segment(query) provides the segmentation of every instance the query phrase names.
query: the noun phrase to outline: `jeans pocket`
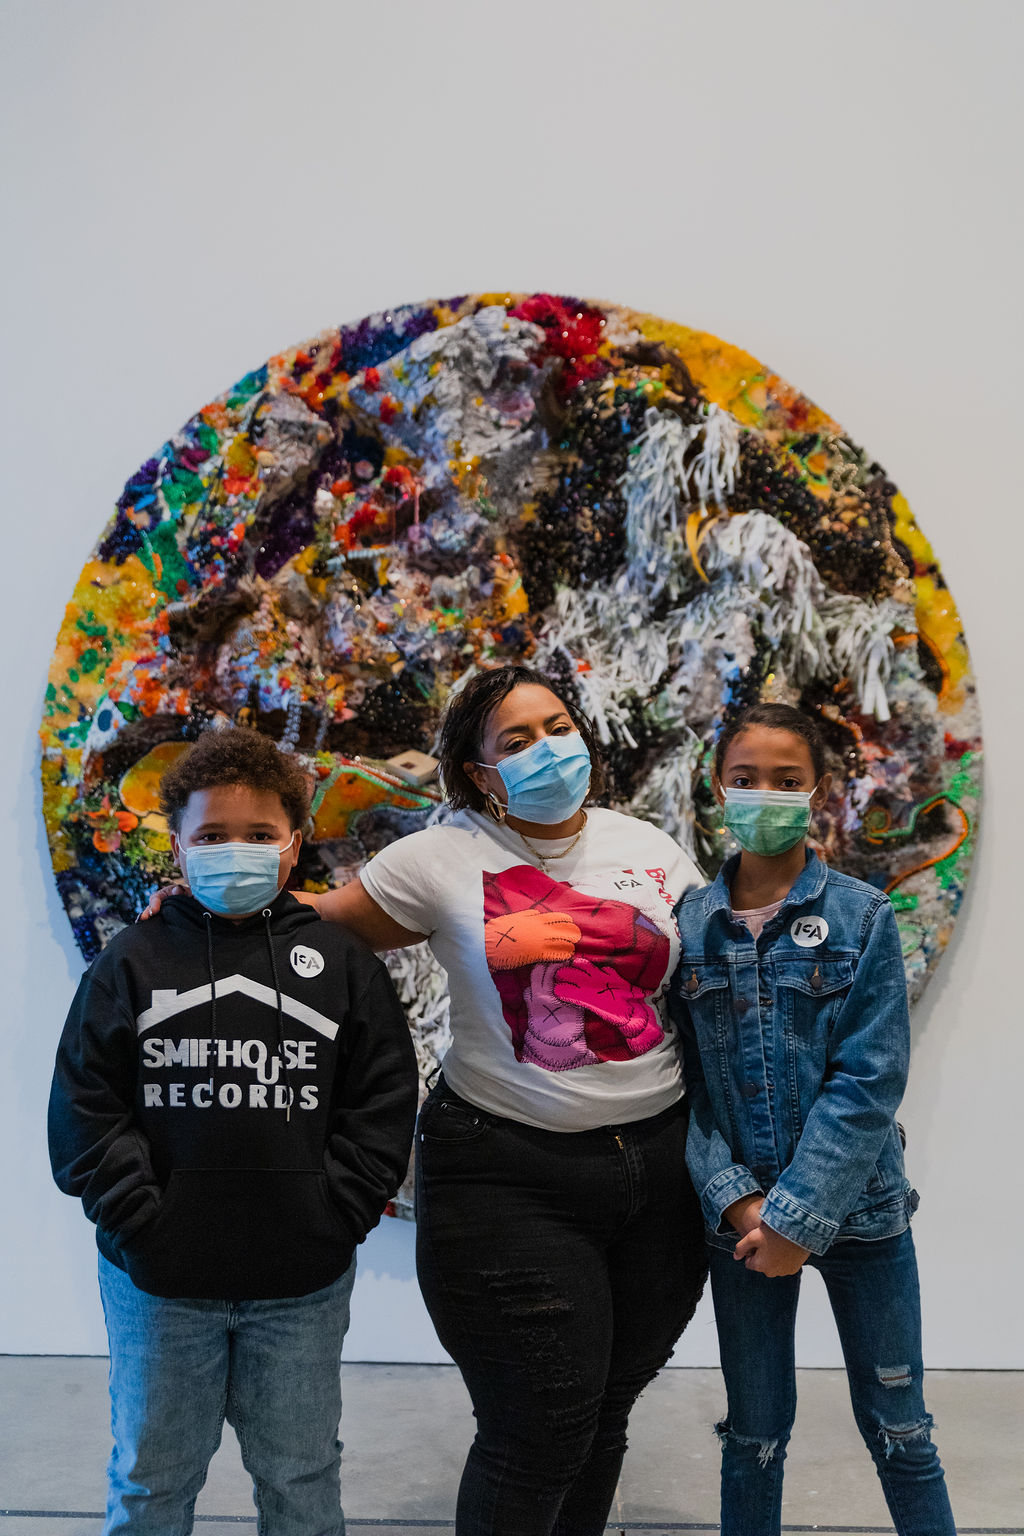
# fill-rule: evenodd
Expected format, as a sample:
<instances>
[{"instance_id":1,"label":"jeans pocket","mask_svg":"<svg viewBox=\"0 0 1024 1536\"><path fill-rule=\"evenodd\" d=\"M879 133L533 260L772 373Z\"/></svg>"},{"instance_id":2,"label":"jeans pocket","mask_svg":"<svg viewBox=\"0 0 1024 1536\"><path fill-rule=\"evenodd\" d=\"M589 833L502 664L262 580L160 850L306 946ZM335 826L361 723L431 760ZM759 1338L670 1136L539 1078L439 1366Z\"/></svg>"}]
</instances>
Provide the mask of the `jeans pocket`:
<instances>
[{"instance_id":1,"label":"jeans pocket","mask_svg":"<svg viewBox=\"0 0 1024 1536\"><path fill-rule=\"evenodd\" d=\"M421 1142L443 1144L460 1144L477 1141L482 1138L490 1126L490 1117L483 1111L449 1094L428 1098L421 1111L419 1125L419 1138Z\"/></svg>"}]
</instances>

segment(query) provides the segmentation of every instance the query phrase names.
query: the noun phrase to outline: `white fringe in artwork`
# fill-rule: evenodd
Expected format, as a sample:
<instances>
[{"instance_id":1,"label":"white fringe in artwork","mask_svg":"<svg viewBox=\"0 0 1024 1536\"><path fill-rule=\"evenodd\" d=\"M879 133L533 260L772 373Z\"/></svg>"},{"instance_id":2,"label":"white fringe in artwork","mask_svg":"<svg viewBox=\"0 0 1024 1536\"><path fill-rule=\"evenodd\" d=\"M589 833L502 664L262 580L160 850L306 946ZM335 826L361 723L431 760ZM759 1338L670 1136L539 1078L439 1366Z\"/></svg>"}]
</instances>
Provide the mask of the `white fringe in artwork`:
<instances>
[{"instance_id":1,"label":"white fringe in artwork","mask_svg":"<svg viewBox=\"0 0 1024 1536\"><path fill-rule=\"evenodd\" d=\"M630 813L654 823L676 840L692 859L696 859L692 789L692 784L705 750L703 740L688 728L685 740L675 745L648 773L639 792L629 805Z\"/></svg>"},{"instance_id":2,"label":"white fringe in artwork","mask_svg":"<svg viewBox=\"0 0 1024 1536\"><path fill-rule=\"evenodd\" d=\"M702 432L702 447L690 466L692 493L689 499L698 503L702 510L713 500L720 510L725 510L734 491L740 460L740 425L729 412L714 403L708 406Z\"/></svg>"},{"instance_id":3,"label":"white fringe in artwork","mask_svg":"<svg viewBox=\"0 0 1024 1536\"><path fill-rule=\"evenodd\" d=\"M892 671L895 649L891 634L896 627L906 628L908 624L908 607L891 599L874 602L843 594L832 594L825 605L823 619L835 670L851 678L859 697L862 711L883 723L891 717L886 686Z\"/></svg>"},{"instance_id":4,"label":"white fringe in artwork","mask_svg":"<svg viewBox=\"0 0 1024 1536\"><path fill-rule=\"evenodd\" d=\"M820 612L827 593L806 544L770 514L757 510L716 523L709 533L703 556L709 577L728 573L761 609L760 624L793 685L802 685L823 671L829 660L829 647Z\"/></svg>"},{"instance_id":5,"label":"white fringe in artwork","mask_svg":"<svg viewBox=\"0 0 1024 1536\"><path fill-rule=\"evenodd\" d=\"M656 685L669 663L664 623L653 624L648 621L648 606L642 594L631 590L622 578L612 588L560 589L555 597L554 614L541 631L533 662L543 671L557 661L569 667L579 690L582 705L594 722L600 740L607 745L614 737L635 748L636 743L629 729L627 702L631 695L647 695Z\"/></svg>"},{"instance_id":6,"label":"white fringe in artwork","mask_svg":"<svg viewBox=\"0 0 1024 1536\"><path fill-rule=\"evenodd\" d=\"M631 449L628 467L620 480L626 509L625 528L626 555L625 584L643 594L653 603L667 585L671 596L676 596L679 589L677 574L687 552L681 520L681 510L688 499L689 474L685 455L703 430L700 424L685 426L677 415L651 408L645 412L644 427Z\"/></svg>"},{"instance_id":7,"label":"white fringe in artwork","mask_svg":"<svg viewBox=\"0 0 1024 1536\"><path fill-rule=\"evenodd\" d=\"M671 597L677 596L682 587L681 575L693 573L685 536L685 518L693 507L705 512L711 503L724 511L735 488L741 428L735 418L716 405L710 405L702 421L686 425L674 413L651 407L645 412L644 427L631 449L628 467L620 480L625 504L626 563L624 578L628 588L644 593L653 604L666 588Z\"/></svg>"}]
</instances>

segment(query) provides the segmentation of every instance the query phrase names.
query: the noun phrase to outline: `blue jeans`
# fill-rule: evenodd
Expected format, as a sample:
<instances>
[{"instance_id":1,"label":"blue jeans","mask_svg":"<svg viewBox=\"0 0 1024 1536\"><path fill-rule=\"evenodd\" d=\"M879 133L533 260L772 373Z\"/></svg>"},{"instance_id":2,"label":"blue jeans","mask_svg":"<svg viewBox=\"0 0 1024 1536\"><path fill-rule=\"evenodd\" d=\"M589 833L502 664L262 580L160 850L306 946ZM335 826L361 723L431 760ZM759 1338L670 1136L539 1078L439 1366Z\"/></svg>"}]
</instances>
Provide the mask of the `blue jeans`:
<instances>
[{"instance_id":1,"label":"blue jeans","mask_svg":"<svg viewBox=\"0 0 1024 1536\"><path fill-rule=\"evenodd\" d=\"M846 1365L855 1420L874 1461L898 1536L956 1536L940 1460L930 1437L932 1423L923 1401L919 1286L913 1241L909 1228L897 1236L875 1241L843 1241L806 1262L821 1271L836 1322ZM770 1278L748 1270L728 1252L715 1248L711 1257L711 1280L728 1402L727 1419L717 1427L722 1444L722 1536L777 1536L781 1526L783 1463L796 1409L794 1334L800 1275Z\"/></svg>"},{"instance_id":2,"label":"blue jeans","mask_svg":"<svg viewBox=\"0 0 1024 1536\"><path fill-rule=\"evenodd\" d=\"M192 1531L195 1502L227 1421L236 1430L243 1462L253 1479L260 1536L345 1536L339 1493L340 1352L347 1326L356 1262L332 1285L303 1297L252 1301L165 1299L143 1292L101 1255L99 1278L110 1348L110 1388L114 1446L108 1470L108 1504L104 1533L131 1532L133 1536L186 1536Z\"/></svg>"},{"instance_id":3,"label":"blue jeans","mask_svg":"<svg viewBox=\"0 0 1024 1536\"><path fill-rule=\"evenodd\" d=\"M548 1132L487 1113L456 1095L442 1080L421 1111L417 1140L418 1268L423 1296L440 1338L463 1372L478 1427L459 1489L456 1536L602 1536L626 1446L627 1419L634 1401L665 1361L697 1304L707 1271L702 1218L684 1162L686 1115L682 1104L648 1120L583 1132Z\"/></svg>"}]
</instances>

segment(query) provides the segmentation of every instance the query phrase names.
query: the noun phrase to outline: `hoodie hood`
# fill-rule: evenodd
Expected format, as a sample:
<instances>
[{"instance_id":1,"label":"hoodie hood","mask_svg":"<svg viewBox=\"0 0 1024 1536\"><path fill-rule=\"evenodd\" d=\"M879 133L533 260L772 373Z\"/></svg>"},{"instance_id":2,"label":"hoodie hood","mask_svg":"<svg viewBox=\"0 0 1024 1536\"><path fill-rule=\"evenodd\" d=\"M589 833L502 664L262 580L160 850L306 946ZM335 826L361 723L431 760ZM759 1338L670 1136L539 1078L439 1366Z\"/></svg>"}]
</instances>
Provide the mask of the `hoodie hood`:
<instances>
[{"instance_id":1,"label":"hoodie hood","mask_svg":"<svg viewBox=\"0 0 1024 1536\"><path fill-rule=\"evenodd\" d=\"M207 920L211 923L213 935L249 937L255 932L263 932L266 922L265 913L269 912L274 934L283 938L321 920L313 907L298 901L288 890L282 890L269 906L238 920L222 916L211 912L190 895L176 895L166 898L161 905L161 917L172 928L205 931Z\"/></svg>"}]
</instances>

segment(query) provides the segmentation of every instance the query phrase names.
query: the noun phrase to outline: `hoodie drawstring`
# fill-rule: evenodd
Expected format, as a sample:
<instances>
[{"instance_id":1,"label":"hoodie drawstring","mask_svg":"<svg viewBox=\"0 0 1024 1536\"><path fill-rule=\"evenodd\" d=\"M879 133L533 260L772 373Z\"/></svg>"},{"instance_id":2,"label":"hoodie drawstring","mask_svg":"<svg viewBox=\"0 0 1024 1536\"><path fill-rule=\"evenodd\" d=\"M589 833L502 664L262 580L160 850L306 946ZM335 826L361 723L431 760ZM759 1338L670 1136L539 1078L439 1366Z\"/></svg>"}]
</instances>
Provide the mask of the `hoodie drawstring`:
<instances>
[{"instance_id":1,"label":"hoodie drawstring","mask_svg":"<svg viewBox=\"0 0 1024 1536\"><path fill-rule=\"evenodd\" d=\"M271 911L267 907L262 913L265 923L265 931L275 989L277 1026L278 1050L286 1094L286 1122L290 1122L290 1114L292 1099L292 1091L284 1046L283 1025L283 1005L271 928Z\"/></svg>"},{"instance_id":2,"label":"hoodie drawstring","mask_svg":"<svg viewBox=\"0 0 1024 1536\"><path fill-rule=\"evenodd\" d=\"M262 911L265 925L265 933L276 997L277 1052L286 1094L286 1121L289 1122L293 1095L284 1043L283 1002L271 929L272 911L268 908ZM216 1014L217 1010L216 978L215 974L212 917L209 912L204 911L207 939L207 956L210 985L210 1034L212 1041L217 1042ZM217 1101L217 1071L218 1053L215 1045L211 1071L211 1099Z\"/></svg>"},{"instance_id":3,"label":"hoodie drawstring","mask_svg":"<svg viewBox=\"0 0 1024 1536\"><path fill-rule=\"evenodd\" d=\"M217 1093L216 1076L217 1072L216 1025L216 982L213 949L212 915L208 912L204 911L207 940L207 955L211 997L210 1018L210 1038L214 1042L210 1081L211 1103L216 1101Z\"/></svg>"}]
</instances>

